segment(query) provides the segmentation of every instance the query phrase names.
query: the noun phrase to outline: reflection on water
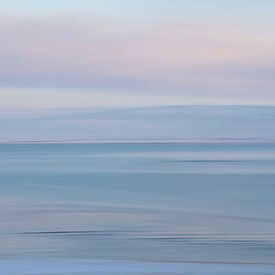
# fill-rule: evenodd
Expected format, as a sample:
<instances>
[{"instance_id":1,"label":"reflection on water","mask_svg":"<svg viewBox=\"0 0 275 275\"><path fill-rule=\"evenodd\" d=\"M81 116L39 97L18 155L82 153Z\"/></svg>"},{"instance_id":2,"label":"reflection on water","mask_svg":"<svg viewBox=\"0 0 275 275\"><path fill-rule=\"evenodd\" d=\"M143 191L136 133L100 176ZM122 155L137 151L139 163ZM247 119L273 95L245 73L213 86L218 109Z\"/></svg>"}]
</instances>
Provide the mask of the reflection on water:
<instances>
[{"instance_id":1,"label":"reflection on water","mask_svg":"<svg viewBox=\"0 0 275 275\"><path fill-rule=\"evenodd\" d=\"M275 145L266 143L256 144L80 144L0 145L0 243L0 257L60 257L114 260L178 262L229 263L262 263L275 264Z\"/></svg>"}]
</instances>

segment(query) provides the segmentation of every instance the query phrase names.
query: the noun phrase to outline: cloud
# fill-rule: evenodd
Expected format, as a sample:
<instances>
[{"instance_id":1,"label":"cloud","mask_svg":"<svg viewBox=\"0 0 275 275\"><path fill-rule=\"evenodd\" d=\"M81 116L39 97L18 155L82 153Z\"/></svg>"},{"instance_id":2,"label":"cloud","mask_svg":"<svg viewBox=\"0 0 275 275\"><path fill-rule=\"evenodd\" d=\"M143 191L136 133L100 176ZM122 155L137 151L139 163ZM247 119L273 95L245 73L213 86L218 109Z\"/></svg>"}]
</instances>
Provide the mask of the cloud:
<instances>
[{"instance_id":1,"label":"cloud","mask_svg":"<svg viewBox=\"0 0 275 275\"><path fill-rule=\"evenodd\" d=\"M180 21L169 25L166 21L152 24L132 24L126 25L117 18L61 15L57 16L44 15L39 17L34 16L2 15L0 21L0 33L1 37L0 52L1 65L0 70L0 86L71 88L105 91L123 91L131 93L174 94L222 97L228 98L245 97L251 94L257 98L268 99L275 96L271 91L275 86L273 75L275 60L275 41L269 30L252 30L248 28L186 24Z\"/></svg>"}]
</instances>

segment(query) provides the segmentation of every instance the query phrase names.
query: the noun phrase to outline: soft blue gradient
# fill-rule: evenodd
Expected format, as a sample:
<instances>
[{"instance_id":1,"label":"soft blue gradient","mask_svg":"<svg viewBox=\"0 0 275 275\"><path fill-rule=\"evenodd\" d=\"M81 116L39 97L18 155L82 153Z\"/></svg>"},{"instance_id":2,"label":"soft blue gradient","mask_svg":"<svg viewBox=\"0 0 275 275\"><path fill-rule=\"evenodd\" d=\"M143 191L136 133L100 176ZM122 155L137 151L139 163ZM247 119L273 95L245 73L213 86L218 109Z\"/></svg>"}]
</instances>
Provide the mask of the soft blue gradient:
<instances>
[{"instance_id":1,"label":"soft blue gradient","mask_svg":"<svg viewBox=\"0 0 275 275\"><path fill-rule=\"evenodd\" d=\"M0 260L0 273L12 275L44 275L46 270L47 275L63 274L70 275L80 274L85 275L95 274L98 275L137 275L137 271L139 275L160 275L164 274L183 275L189 274L196 275L220 275L259 274L263 274L270 275L274 274L275 268L273 265L267 266L230 265L222 264L190 264L158 263L140 263L124 261L106 261L86 260L64 259L47 259L43 260L39 259L32 259L30 260Z\"/></svg>"},{"instance_id":2,"label":"soft blue gradient","mask_svg":"<svg viewBox=\"0 0 275 275\"><path fill-rule=\"evenodd\" d=\"M275 274L275 48L275 0L9 0L0 1L0 257L0 275L76 274L115 275L147 274L200 275Z\"/></svg>"},{"instance_id":3,"label":"soft blue gradient","mask_svg":"<svg viewBox=\"0 0 275 275\"><path fill-rule=\"evenodd\" d=\"M212 140L221 141L225 140L234 142L239 140L252 141L274 141L275 133L275 107L268 106L160 106L159 107L113 108L99 108L59 109L25 111L8 113L3 112L0 121L0 141L5 142L28 141L53 141L66 142L125 141L180 141L191 140L198 141Z\"/></svg>"},{"instance_id":4,"label":"soft blue gradient","mask_svg":"<svg viewBox=\"0 0 275 275\"><path fill-rule=\"evenodd\" d=\"M225 143L201 143L171 144L167 143L127 144L20 144L0 145L1 154L0 163L0 185L1 189L0 202L0 257L22 258L45 257L57 258L127 260L133 261L226 263L233 264L231 268L238 268L238 263L247 264L275 264L275 202L274 197L275 189L274 180L275 150L274 143L245 142L232 144Z\"/></svg>"},{"instance_id":5,"label":"soft blue gradient","mask_svg":"<svg viewBox=\"0 0 275 275\"><path fill-rule=\"evenodd\" d=\"M75 13L79 12L83 13L87 13L111 14L119 16L124 16L135 19L140 18L146 18L159 16L161 18L166 18L172 16L179 16L186 17L190 19L200 19L203 24L204 19L211 20L220 20L220 22L230 22L234 24L237 22L247 22L257 24L275 24L274 16L275 4L275 0L264 0L260 1L256 0L199 0L195 1L175 0L139 0L141 1L130 0L126 1L122 0L95 0L91 1L87 0L57 0L41 1L31 0L27 2L20 0L11 0L0 4L3 8L21 13L31 13L35 14L52 13L61 13L71 12Z\"/></svg>"}]
</instances>

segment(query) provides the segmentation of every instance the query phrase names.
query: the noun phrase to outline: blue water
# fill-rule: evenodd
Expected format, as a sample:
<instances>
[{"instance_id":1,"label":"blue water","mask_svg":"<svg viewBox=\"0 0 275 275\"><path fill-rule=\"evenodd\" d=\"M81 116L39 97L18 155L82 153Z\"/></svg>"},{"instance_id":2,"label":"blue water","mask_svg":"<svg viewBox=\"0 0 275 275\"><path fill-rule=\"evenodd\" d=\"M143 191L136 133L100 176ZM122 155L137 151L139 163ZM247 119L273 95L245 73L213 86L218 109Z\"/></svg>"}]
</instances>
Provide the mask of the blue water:
<instances>
[{"instance_id":1,"label":"blue water","mask_svg":"<svg viewBox=\"0 0 275 275\"><path fill-rule=\"evenodd\" d=\"M210 144L164 144L0 144L0 258L60 258L123 261L197 263L248 264L275 264L275 144L270 143Z\"/></svg>"}]
</instances>

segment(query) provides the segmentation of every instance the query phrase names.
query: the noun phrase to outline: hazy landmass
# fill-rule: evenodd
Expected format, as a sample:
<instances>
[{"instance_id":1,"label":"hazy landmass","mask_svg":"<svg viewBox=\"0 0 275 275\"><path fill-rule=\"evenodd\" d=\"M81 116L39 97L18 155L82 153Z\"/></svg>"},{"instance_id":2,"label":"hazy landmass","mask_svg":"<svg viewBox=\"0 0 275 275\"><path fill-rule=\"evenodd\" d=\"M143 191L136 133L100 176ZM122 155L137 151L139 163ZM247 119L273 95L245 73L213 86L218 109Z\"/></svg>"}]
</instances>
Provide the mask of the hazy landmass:
<instances>
[{"instance_id":1,"label":"hazy landmass","mask_svg":"<svg viewBox=\"0 0 275 275\"><path fill-rule=\"evenodd\" d=\"M247 142L274 141L275 133L275 107L266 106L167 106L157 107L122 108L66 109L33 110L12 112L7 113L2 111L0 121L0 142L6 142L35 143L74 142L192 142Z\"/></svg>"}]
</instances>

